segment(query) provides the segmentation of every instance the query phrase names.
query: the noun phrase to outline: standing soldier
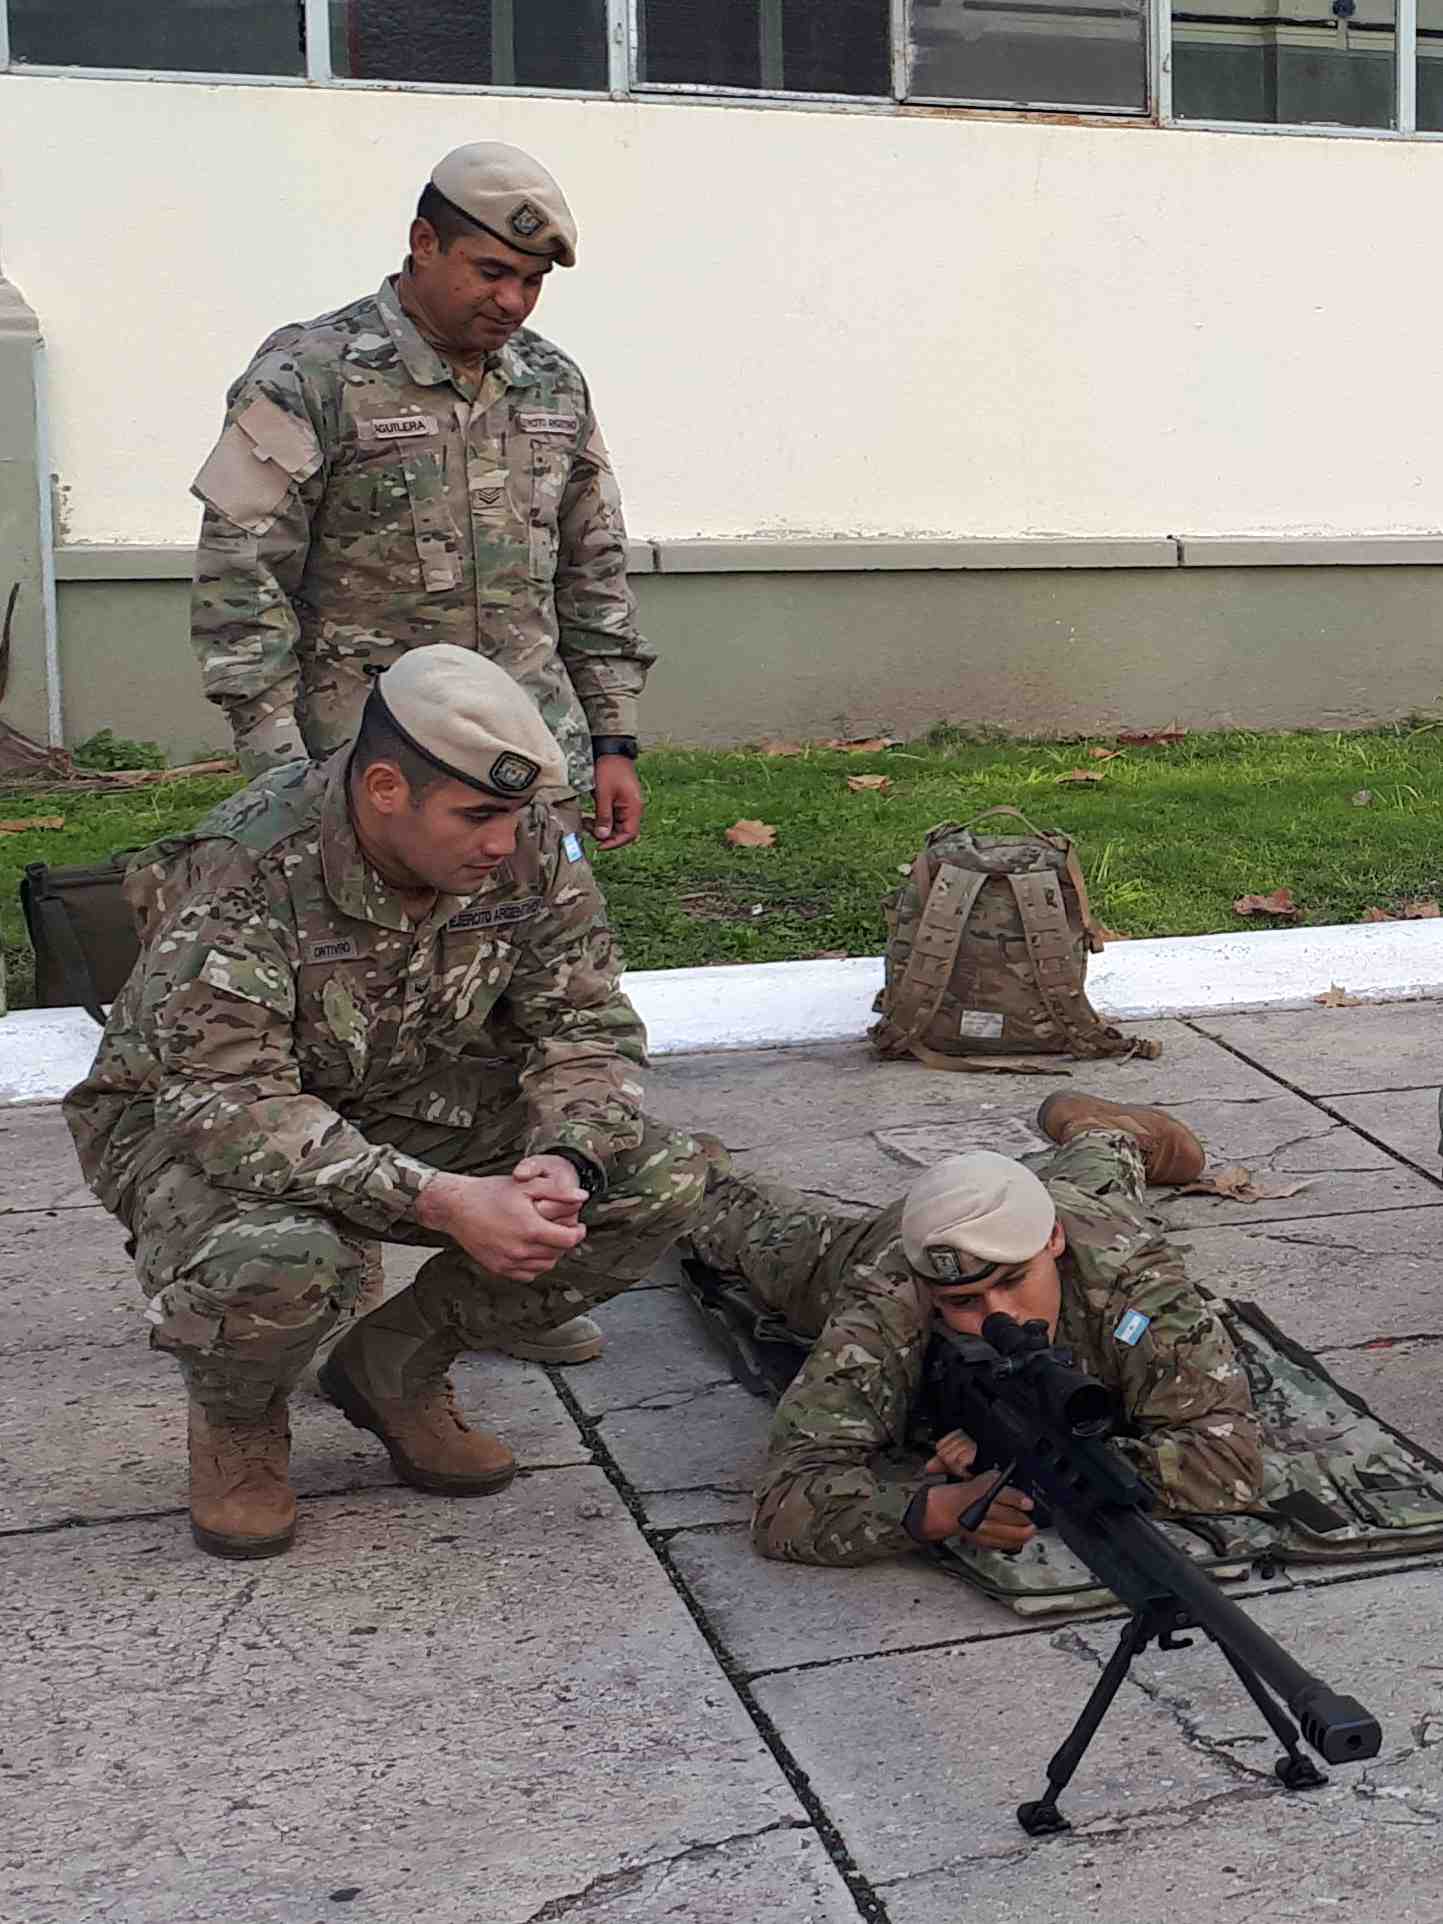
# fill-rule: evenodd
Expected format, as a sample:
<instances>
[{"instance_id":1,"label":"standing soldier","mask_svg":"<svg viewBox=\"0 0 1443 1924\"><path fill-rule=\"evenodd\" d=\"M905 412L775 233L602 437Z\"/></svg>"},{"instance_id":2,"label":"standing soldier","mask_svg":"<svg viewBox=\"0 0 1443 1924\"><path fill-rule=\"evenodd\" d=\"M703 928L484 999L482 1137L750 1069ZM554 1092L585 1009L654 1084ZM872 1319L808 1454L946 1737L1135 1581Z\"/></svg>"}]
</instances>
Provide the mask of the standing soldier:
<instances>
[{"instance_id":1,"label":"standing soldier","mask_svg":"<svg viewBox=\"0 0 1443 1924\"><path fill-rule=\"evenodd\" d=\"M306 755L321 759L355 734L372 675L418 645L449 641L492 658L530 693L564 752L571 789L594 800L596 841L612 849L636 839L644 800L636 772L636 705L653 655L637 632L619 493L582 372L562 350L524 326L553 267L575 265L576 226L556 180L529 155L501 143L458 147L437 165L419 200L404 268L372 294L311 322L288 325L269 337L229 394L225 429L193 485L204 507L192 605L192 634L208 696L226 711L248 776Z\"/></svg>"},{"instance_id":2,"label":"standing soldier","mask_svg":"<svg viewBox=\"0 0 1443 1924\"><path fill-rule=\"evenodd\" d=\"M411 1285L346 1331L319 1374L323 1390L353 1422L379 1435L404 1482L461 1497L499 1489L516 1470L506 1444L459 1417L446 1371L465 1349L519 1346L638 1281L684 1227L704 1189L701 1148L649 1122L640 1109L645 1030L622 992L605 911L578 840L535 795L561 776L560 753L530 699L493 663L445 645L411 652L375 681L355 741L321 764L297 761L256 779L188 832L138 855L126 883L143 928L143 953L113 1008L93 1070L64 1103L88 1183L129 1232L157 1347L176 1356L190 1389L191 1522L199 1545L218 1556L261 1557L286 1549L294 1528L286 1399L310 1358L361 1293L372 1238L436 1248Z\"/></svg>"}]
</instances>

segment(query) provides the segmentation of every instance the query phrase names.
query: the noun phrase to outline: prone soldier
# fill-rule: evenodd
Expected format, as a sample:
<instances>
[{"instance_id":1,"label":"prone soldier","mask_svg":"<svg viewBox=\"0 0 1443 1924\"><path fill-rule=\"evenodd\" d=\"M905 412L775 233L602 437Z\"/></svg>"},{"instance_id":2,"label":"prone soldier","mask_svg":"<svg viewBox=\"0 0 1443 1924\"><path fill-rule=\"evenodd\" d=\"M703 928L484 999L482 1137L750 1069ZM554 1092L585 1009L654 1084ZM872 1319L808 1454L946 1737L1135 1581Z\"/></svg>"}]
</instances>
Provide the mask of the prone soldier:
<instances>
[{"instance_id":1,"label":"prone soldier","mask_svg":"<svg viewBox=\"0 0 1443 1924\"><path fill-rule=\"evenodd\" d=\"M919 1177L905 1196L873 1216L851 1221L798 1194L736 1174L715 1144L705 1204L687 1235L701 1263L745 1284L752 1297L812 1345L778 1405L754 1509L753 1542L767 1556L826 1565L857 1565L957 1536L958 1519L996 1479L970 1476L973 1441L954 1432L918 1451L916 1421L928 1343L934 1324L976 1335L992 1310L1038 1320L1115 1394L1124 1422L1118 1446L1159 1494L1165 1511L1231 1513L1254 1507L1263 1483L1260 1430L1245 1372L1217 1315L1188 1280L1180 1253L1165 1241L1145 1204L1145 1182L1183 1183L1200 1173L1205 1158L1196 1137L1166 1111L1061 1093L1043 1103L1038 1125L1059 1147L1037 1169L985 1150L946 1158ZM984 1550L1016 1551L1033 1538L1030 1497L1008 1488L966 1541Z\"/></svg>"},{"instance_id":2,"label":"prone soldier","mask_svg":"<svg viewBox=\"0 0 1443 1924\"><path fill-rule=\"evenodd\" d=\"M618 986L619 959L580 841L537 796L566 780L560 753L530 698L494 663L445 644L406 654L375 681L355 740L320 764L301 760L261 775L189 831L138 854L125 884L142 926L144 951L112 1010L93 1070L64 1103L87 1181L129 1231L156 1347L175 1355L188 1385L192 1532L207 1552L257 1558L285 1550L295 1530L286 1399L311 1356L360 1295L373 1239L435 1247L413 1284L342 1335L319 1375L326 1396L383 1442L402 1481L461 1497L500 1489L517 1468L504 1442L460 1417L446 1371L465 1349L527 1350L580 1322L581 1353L593 1354L600 1335L581 1312L635 1283L685 1226L704 1190L702 1149L641 1113L644 1027Z\"/></svg>"},{"instance_id":3,"label":"prone soldier","mask_svg":"<svg viewBox=\"0 0 1443 1924\"><path fill-rule=\"evenodd\" d=\"M403 271L337 311L272 333L229 392L225 428L193 485L204 506L192 603L192 633L207 696L225 710L247 776L306 754L328 756L356 733L371 675L415 646L448 641L497 660L529 692L566 755L573 792L594 795L596 840L613 848L635 839L644 801L635 768L638 700L653 655L637 632L619 491L582 372L565 352L525 326L551 271L575 265L577 228L557 181L528 154L502 143L472 143L443 157L420 196Z\"/></svg>"}]
</instances>

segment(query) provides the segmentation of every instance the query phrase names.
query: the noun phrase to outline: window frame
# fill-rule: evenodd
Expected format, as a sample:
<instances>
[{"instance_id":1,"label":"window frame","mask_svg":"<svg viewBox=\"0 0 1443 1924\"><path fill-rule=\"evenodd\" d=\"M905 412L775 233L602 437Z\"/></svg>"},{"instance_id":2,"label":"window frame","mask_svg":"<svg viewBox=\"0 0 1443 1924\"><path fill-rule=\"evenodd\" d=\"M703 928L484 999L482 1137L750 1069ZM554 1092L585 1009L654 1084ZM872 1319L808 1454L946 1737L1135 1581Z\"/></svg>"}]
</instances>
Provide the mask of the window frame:
<instances>
[{"instance_id":1,"label":"window frame","mask_svg":"<svg viewBox=\"0 0 1443 1924\"><path fill-rule=\"evenodd\" d=\"M1177 117L1173 94L1172 0L1145 0L1143 19L1148 98L1142 109L1045 102L922 96L911 93L911 0L888 0L891 93L869 95L710 86L702 83L646 82L638 76L642 0L606 0L607 80L605 88L560 88L375 79L337 74L332 57L332 0L303 0L305 72L287 75L137 68L100 68L20 62L13 57L9 29L9 0L0 0L0 73L50 78L121 79L185 84L314 87L453 95L500 94L504 96L736 106L758 109L936 115L952 111L969 117L1022 118L1043 114L1095 125L1146 125L1211 132L1333 138L1443 140L1443 130L1417 128L1417 0L1395 0L1393 125L1386 128L1350 127L1331 123L1226 121Z\"/></svg>"}]
</instances>

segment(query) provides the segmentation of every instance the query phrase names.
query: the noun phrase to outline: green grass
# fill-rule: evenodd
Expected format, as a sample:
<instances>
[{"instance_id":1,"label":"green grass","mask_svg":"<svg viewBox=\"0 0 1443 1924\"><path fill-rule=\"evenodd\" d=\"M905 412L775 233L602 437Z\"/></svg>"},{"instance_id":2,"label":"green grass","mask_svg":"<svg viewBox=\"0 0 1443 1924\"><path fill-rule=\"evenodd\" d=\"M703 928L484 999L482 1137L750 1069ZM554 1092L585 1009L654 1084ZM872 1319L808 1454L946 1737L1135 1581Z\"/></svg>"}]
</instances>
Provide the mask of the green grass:
<instances>
[{"instance_id":1,"label":"green grass","mask_svg":"<svg viewBox=\"0 0 1443 1924\"><path fill-rule=\"evenodd\" d=\"M880 905L931 824L1006 802L1077 837L1100 919L1135 938L1269 925L1236 917L1230 904L1241 894L1291 887L1306 923L1354 922L1366 907L1437 894L1443 886L1443 729L1425 724L1363 734L1206 734L1169 747L1133 748L1106 764L1087 760L1085 744L975 742L941 728L922 741L871 755L818 749L781 759L748 752L654 751L642 763L650 803L642 843L595 862L632 968L879 953L884 938ZM116 795L0 796L0 817L63 812L66 830L0 836L0 921L14 1005L26 999L29 975L15 888L24 862L82 863L188 823L236 784L204 779ZM760 818L779 829L774 849L731 849L722 831L741 817ZM886 773L892 784L885 794L851 792L843 778L857 773ZM1084 787L1058 786L1057 777L1075 766L1101 770L1104 781ZM1354 807L1351 796L1370 789L1372 805Z\"/></svg>"}]
</instances>

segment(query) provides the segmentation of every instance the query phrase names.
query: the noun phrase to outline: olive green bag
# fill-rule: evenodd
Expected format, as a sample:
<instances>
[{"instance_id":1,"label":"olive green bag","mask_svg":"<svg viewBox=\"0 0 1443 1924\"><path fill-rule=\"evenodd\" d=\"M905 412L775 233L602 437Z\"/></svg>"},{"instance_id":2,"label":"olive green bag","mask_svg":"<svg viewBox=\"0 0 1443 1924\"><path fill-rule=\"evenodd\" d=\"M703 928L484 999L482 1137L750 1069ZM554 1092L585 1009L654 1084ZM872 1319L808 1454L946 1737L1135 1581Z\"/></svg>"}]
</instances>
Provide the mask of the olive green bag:
<instances>
[{"instance_id":1,"label":"olive green bag","mask_svg":"<svg viewBox=\"0 0 1443 1924\"><path fill-rule=\"evenodd\" d=\"M35 958L35 1001L41 1007L80 1006L104 1027L104 1005L112 1002L127 978L139 954L140 945L134 915L122 891L130 850L123 850L94 867L51 868L41 863L27 865L20 886L20 899Z\"/></svg>"},{"instance_id":2,"label":"olive green bag","mask_svg":"<svg viewBox=\"0 0 1443 1924\"><path fill-rule=\"evenodd\" d=\"M1103 947L1073 843L1061 831L1036 829L1015 807L990 808L967 824L945 823L930 830L906 880L884 907L888 926L884 986L874 1006L880 1017L868 1034L880 1057L912 1056L935 1069L1067 1074L1027 1058L1064 1055L1085 1059L1162 1053L1160 1043L1126 1035L1100 1018L1085 994L1087 955ZM994 816L1013 816L1028 834L978 835L972 824Z\"/></svg>"}]
</instances>

